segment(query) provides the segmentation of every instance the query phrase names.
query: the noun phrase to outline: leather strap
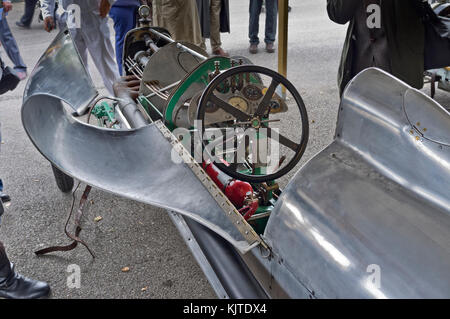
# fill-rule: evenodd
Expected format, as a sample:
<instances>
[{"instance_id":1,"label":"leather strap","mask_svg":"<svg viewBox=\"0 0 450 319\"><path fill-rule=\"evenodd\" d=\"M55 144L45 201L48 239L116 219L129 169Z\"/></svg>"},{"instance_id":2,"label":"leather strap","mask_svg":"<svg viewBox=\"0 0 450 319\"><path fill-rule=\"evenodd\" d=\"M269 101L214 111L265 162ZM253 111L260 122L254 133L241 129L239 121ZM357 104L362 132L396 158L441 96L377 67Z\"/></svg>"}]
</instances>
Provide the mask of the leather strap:
<instances>
[{"instance_id":1,"label":"leather strap","mask_svg":"<svg viewBox=\"0 0 450 319\"><path fill-rule=\"evenodd\" d=\"M68 251L72 250L77 247L78 243L79 243L86 247L86 248L94 259L95 256L88 246L84 241L79 238L79 235L82 229L80 223L84 210L88 197L92 187L89 185L87 185L80 200L79 206L75 218L75 234L68 233L67 227L72 215L75 198L75 193L78 187L75 190L73 194L74 199L70 213L66 222L65 229L65 234L74 241L70 244L65 246L53 246L42 249L35 252L36 255L42 255L57 251Z\"/></svg>"}]
</instances>

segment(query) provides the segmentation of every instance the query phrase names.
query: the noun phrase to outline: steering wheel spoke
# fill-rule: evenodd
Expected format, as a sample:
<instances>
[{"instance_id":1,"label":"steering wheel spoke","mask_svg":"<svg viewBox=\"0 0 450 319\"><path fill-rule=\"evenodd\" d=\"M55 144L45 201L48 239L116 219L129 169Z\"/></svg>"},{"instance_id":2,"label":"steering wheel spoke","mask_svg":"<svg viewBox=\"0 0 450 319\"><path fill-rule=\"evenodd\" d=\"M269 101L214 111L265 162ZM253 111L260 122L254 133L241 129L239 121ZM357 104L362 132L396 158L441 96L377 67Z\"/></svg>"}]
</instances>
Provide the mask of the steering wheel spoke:
<instances>
[{"instance_id":1,"label":"steering wheel spoke","mask_svg":"<svg viewBox=\"0 0 450 319\"><path fill-rule=\"evenodd\" d=\"M270 102L274 94L277 87L278 87L279 83L277 80L273 79L263 98L261 102L259 103L255 116L261 117L265 115L267 112L269 108Z\"/></svg>"},{"instance_id":2,"label":"steering wheel spoke","mask_svg":"<svg viewBox=\"0 0 450 319\"><path fill-rule=\"evenodd\" d=\"M210 97L209 96L209 101L213 103L217 106L222 109L226 112L232 115L237 119L244 122L249 120L250 116L247 114L241 111L230 104L224 101L212 93Z\"/></svg>"},{"instance_id":3,"label":"steering wheel spoke","mask_svg":"<svg viewBox=\"0 0 450 319\"><path fill-rule=\"evenodd\" d=\"M288 138L280 134L274 130L268 127L267 128L267 135L268 137L277 141L281 144L285 146L294 151L295 151L298 149L299 145ZM274 133L275 131L275 135Z\"/></svg>"}]
</instances>

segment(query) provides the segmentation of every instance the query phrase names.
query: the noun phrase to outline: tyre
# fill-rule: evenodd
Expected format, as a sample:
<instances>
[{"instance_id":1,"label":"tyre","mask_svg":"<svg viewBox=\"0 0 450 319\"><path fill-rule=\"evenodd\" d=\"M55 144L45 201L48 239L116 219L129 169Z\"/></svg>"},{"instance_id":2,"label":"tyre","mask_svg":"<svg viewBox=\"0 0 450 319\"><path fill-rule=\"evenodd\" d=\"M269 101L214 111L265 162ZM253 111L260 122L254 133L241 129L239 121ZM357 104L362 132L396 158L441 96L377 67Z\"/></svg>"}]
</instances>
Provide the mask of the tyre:
<instances>
[{"instance_id":1,"label":"tyre","mask_svg":"<svg viewBox=\"0 0 450 319\"><path fill-rule=\"evenodd\" d=\"M74 179L66 174L64 173L53 165L52 164L52 168L56 183L61 192L66 193L70 192L73 188L74 184Z\"/></svg>"}]
</instances>

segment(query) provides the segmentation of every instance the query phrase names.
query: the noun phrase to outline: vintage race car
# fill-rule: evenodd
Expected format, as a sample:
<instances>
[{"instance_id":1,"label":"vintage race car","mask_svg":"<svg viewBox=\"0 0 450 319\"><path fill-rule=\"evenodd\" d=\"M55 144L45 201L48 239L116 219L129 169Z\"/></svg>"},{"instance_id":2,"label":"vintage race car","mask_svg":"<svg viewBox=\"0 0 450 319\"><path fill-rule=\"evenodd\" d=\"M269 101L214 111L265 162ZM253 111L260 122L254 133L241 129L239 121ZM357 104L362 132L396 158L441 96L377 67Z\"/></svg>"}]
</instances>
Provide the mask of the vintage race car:
<instances>
[{"instance_id":1,"label":"vintage race car","mask_svg":"<svg viewBox=\"0 0 450 319\"><path fill-rule=\"evenodd\" d=\"M450 298L450 114L436 102L380 69L366 69L350 82L342 97L334 141L299 170L284 189L278 188L275 180L294 167L303 153L307 139L307 116L297 91L287 80L272 71L237 60L207 56L201 49L173 41L166 30L143 25L127 35L124 54L125 71L141 79L141 87L137 101L124 96L107 98L111 103L101 103L94 85L83 65L67 30L59 34L38 62L27 83L22 106L22 123L32 143L55 168L56 176L63 191L71 191L71 178L127 198L166 209L219 297L224 298ZM250 165L228 165L223 158L212 168L209 163L194 161L193 151L186 148L176 130L183 127L190 131L193 119L203 119L207 130L217 123L228 128L236 126L255 129L259 140L275 139L273 123L281 124L280 130L292 125L284 116L294 109L298 117L298 139L287 137L289 132L277 134L281 152L286 152L286 158L270 169L259 161ZM98 119L98 126L85 123L85 113ZM281 87L286 88L289 103L282 99ZM236 195L233 184L246 192ZM247 152L255 143L245 148L245 159L251 158ZM215 155L207 152L209 160Z\"/></svg>"}]
</instances>

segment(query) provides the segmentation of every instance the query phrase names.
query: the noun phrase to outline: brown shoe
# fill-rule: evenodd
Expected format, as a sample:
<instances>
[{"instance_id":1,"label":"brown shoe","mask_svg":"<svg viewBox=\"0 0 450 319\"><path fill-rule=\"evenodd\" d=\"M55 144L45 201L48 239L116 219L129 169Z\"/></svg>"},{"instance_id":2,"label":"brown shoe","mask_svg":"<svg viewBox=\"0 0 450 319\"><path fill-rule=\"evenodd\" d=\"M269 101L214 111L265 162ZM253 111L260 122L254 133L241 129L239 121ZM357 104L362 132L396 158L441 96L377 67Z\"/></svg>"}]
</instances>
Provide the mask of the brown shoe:
<instances>
[{"instance_id":1,"label":"brown shoe","mask_svg":"<svg viewBox=\"0 0 450 319\"><path fill-rule=\"evenodd\" d=\"M272 43L267 43L266 46L266 51L269 53L274 53L275 51L274 44Z\"/></svg>"},{"instance_id":2,"label":"brown shoe","mask_svg":"<svg viewBox=\"0 0 450 319\"><path fill-rule=\"evenodd\" d=\"M256 44L251 44L249 48L249 52L252 54L256 54L258 51L258 45Z\"/></svg>"},{"instance_id":3,"label":"brown shoe","mask_svg":"<svg viewBox=\"0 0 450 319\"><path fill-rule=\"evenodd\" d=\"M212 54L218 56L229 57L229 54L221 48L219 46L219 48L212 51Z\"/></svg>"}]
</instances>

